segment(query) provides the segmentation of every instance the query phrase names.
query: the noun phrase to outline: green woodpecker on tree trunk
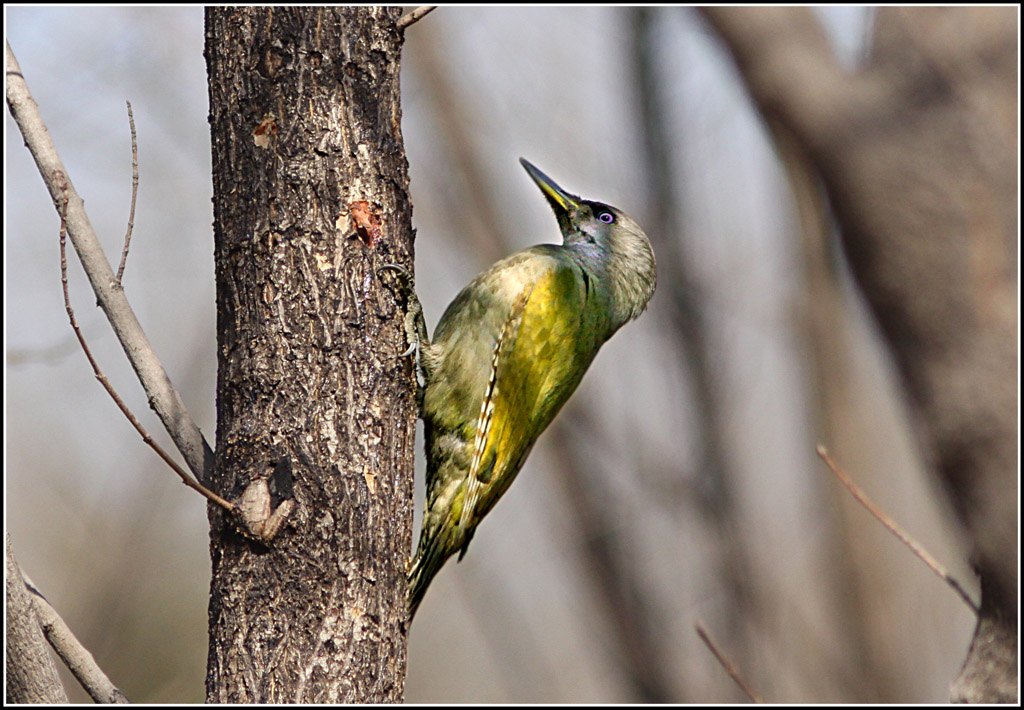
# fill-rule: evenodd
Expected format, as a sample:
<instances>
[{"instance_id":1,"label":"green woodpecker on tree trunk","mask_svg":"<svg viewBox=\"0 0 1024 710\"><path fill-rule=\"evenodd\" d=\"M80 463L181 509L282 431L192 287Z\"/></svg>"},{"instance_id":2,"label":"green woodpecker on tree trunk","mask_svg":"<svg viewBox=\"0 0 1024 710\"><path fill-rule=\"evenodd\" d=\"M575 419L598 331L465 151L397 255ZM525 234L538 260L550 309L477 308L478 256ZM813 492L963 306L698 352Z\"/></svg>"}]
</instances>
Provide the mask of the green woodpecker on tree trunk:
<instances>
[{"instance_id":1,"label":"green woodpecker on tree trunk","mask_svg":"<svg viewBox=\"0 0 1024 710\"><path fill-rule=\"evenodd\" d=\"M449 306L435 329L433 342L427 343L419 312L420 365L425 381L422 406L427 454L427 500L417 552L409 571L409 614L411 620L435 574L454 552L464 555L478 525L510 485L539 437L579 384L599 349L622 325L641 314L655 291L656 269L650 242L637 223L618 209L569 194L525 159L520 162L541 189L554 211L563 237L562 245L542 244L500 260L466 286Z\"/></svg>"}]
</instances>

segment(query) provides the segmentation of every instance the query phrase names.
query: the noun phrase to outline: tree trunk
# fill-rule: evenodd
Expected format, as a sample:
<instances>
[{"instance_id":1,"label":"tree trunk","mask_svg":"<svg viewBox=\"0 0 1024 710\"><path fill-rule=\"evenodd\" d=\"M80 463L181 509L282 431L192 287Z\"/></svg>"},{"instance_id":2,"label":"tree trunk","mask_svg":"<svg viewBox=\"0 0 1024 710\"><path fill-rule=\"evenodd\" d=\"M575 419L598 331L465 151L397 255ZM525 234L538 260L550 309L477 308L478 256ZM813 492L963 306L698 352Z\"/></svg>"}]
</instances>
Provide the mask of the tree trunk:
<instances>
[{"instance_id":1,"label":"tree trunk","mask_svg":"<svg viewBox=\"0 0 1024 710\"><path fill-rule=\"evenodd\" d=\"M379 7L207 8L206 35L213 161L219 365L216 469L209 486L233 500L253 481L268 478L275 501L294 497L296 508L268 545L245 537L220 509L210 509L212 563L207 699L211 702L393 702L402 700L406 660L406 563L411 545L413 450L416 412L411 358L404 357L403 302L389 285L394 274L377 270L390 262L412 269L411 209L399 107L400 9Z\"/></svg>"}]
</instances>

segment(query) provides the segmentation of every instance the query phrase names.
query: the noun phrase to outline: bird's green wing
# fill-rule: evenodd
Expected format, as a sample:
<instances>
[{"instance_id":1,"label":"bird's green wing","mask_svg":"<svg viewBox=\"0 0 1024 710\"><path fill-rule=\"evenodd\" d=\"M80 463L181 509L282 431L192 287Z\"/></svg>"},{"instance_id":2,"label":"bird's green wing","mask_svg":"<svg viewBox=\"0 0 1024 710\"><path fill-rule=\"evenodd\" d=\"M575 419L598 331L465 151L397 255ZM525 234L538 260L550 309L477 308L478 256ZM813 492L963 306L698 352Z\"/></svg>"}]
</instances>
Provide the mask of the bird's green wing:
<instances>
[{"instance_id":1,"label":"bird's green wing","mask_svg":"<svg viewBox=\"0 0 1024 710\"><path fill-rule=\"evenodd\" d=\"M490 374L477 421L471 468L467 479L459 522L460 533L467 533L485 515L511 483L537 438L575 389L593 356L593 346L585 336L589 318L585 312L587 289L581 270L571 263L553 260L550 267L521 290L510 309L494 346Z\"/></svg>"}]
</instances>

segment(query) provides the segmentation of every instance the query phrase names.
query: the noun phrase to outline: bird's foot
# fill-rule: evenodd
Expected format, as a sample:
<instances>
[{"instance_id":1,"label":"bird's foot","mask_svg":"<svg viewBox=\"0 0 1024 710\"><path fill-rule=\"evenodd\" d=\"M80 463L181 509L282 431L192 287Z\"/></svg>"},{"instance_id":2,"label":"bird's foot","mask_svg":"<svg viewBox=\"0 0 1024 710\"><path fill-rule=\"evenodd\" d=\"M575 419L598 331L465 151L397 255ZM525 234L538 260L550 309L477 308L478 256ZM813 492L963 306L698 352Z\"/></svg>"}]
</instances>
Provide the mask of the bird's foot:
<instances>
[{"instance_id":1,"label":"bird's foot","mask_svg":"<svg viewBox=\"0 0 1024 710\"><path fill-rule=\"evenodd\" d=\"M425 377L426 373L422 371L422 362L420 355L423 347L429 346L430 342L427 334L422 307L414 288L414 279L409 270L399 264L386 264L377 269L378 274L384 271L394 271L397 275L397 289L406 301L407 307L403 322L408 349L399 355L399 357L413 356L421 375ZM422 387L419 387L418 400L422 398Z\"/></svg>"},{"instance_id":2,"label":"bird's foot","mask_svg":"<svg viewBox=\"0 0 1024 710\"><path fill-rule=\"evenodd\" d=\"M407 308L404 320L404 326L408 348L398 357L405 357L418 352L422 346L429 345L421 305L414 289L414 280L412 274L403 266L396 264L387 264L377 269L378 274L386 270L394 271L399 277L398 282L398 289L407 302Z\"/></svg>"}]
</instances>

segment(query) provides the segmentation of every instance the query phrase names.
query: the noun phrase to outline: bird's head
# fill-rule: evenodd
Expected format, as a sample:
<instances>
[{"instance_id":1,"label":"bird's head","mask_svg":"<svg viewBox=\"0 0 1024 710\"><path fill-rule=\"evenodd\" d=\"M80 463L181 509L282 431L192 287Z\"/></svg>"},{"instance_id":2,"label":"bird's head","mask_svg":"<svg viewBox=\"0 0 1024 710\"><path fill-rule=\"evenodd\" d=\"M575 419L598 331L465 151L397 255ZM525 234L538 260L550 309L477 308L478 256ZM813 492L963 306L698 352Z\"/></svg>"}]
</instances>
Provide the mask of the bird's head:
<instances>
[{"instance_id":1,"label":"bird's head","mask_svg":"<svg viewBox=\"0 0 1024 710\"><path fill-rule=\"evenodd\" d=\"M615 207L602 203L583 199L565 191L527 160L520 158L520 162L545 195L554 212L563 236L563 243L579 255L582 261L598 276L608 275L628 319L639 315L654 292L656 277L655 261L649 240L639 225L630 217Z\"/></svg>"}]
</instances>

